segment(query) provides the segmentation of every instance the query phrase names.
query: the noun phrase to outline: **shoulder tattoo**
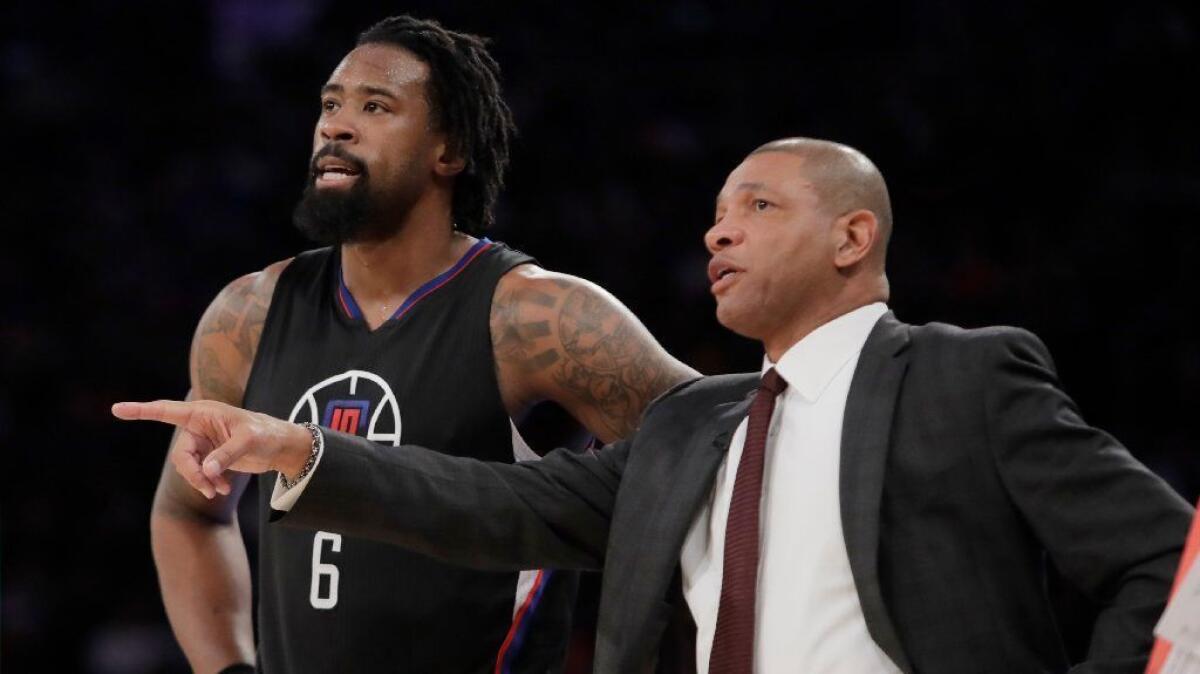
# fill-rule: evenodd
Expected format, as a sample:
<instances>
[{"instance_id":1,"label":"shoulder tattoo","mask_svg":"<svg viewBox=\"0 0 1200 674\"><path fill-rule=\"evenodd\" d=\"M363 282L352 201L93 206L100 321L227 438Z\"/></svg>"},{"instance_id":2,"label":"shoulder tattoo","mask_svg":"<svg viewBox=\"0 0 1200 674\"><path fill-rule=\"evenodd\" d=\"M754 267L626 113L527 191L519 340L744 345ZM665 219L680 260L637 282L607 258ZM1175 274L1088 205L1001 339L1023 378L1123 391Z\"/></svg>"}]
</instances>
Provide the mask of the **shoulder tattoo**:
<instances>
[{"instance_id":1,"label":"shoulder tattoo","mask_svg":"<svg viewBox=\"0 0 1200 674\"><path fill-rule=\"evenodd\" d=\"M193 341L191 360L193 386L199 398L215 399L232 404L241 403L250 368L260 340L274 285L274 278L265 278L267 271L240 277L219 293L202 318Z\"/></svg>"}]
</instances>

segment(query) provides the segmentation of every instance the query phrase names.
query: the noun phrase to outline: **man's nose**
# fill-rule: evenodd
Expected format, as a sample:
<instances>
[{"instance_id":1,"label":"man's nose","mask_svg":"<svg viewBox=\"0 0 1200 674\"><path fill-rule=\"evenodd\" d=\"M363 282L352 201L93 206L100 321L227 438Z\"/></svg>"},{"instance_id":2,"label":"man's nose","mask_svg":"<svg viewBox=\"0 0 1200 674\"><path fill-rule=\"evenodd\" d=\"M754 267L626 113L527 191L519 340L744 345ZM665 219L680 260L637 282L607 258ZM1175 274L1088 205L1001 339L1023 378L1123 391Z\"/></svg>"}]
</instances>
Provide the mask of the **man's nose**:
<instances>
[{"instance_id":1,"label":"man's nose","mask_svg":"<svg viewBox=\"0 0 1200 674\"><path fill-rule=\"evenodd\" d=\"M708 230L704 236L705 244L710 253L716 253L728 247L740 244L744 241L744 234L743 230L727 220L723 220Z\"/></svg>"},{"instance_id":2,"label":"man's nose","mask_svg":"<svg viewBox=\"0 0 1200 674\"><path fill-rule=\"evenodd\" d=\"M357 133L354 127L348 123L344 116L340 114L335 114L321 120L318 126L321 139L325 142L355 142L357 139Z\"/></svg>"}]
</instances>

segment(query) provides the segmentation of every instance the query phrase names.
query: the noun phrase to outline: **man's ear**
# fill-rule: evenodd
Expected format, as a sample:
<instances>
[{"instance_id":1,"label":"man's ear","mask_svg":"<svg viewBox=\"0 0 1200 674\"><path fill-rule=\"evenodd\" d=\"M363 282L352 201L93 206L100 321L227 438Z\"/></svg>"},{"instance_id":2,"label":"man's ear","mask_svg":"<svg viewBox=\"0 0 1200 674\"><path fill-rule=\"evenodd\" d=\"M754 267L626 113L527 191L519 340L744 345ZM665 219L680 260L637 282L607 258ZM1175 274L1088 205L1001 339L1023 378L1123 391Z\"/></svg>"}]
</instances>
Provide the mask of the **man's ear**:
<instances>
[{"instance_id":1,"label":"man's ear","mask_svg":"<svg viewBox=\"0 0 1200 674\"><path fill-rule=\"evenodd\" d=\"M879 224L875 215L871 210L859 209L840 216L834 223L836 247L834 263L838 269L846 269L863 260L877 245L881 245L879 228Z\"/></svg>"},{"instance_id":2,"label":"man's ear","mask_svg":"<svg viewBox=\"0 0 1200 674\"><path fill-rule=\"evenodd\" d=\"M460 173L465 169L466 163L466 159L460 156L458 152L446 142L441 142L436 146L437 157L434 168L437 175L444 177L453 177Z\"/></svg>"}]
</instances>

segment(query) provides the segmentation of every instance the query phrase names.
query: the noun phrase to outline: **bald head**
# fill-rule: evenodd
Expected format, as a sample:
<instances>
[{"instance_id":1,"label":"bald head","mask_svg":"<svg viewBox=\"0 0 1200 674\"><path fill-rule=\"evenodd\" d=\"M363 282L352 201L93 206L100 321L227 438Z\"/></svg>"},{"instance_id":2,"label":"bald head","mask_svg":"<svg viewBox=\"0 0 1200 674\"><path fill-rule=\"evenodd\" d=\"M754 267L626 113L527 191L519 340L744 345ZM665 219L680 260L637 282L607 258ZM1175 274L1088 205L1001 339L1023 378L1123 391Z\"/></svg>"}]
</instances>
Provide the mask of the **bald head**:
<instances>
[{"instance_id":1,"label":"bald head","mask_svg":"<svg viewBox=\"0 0 1200 674\"><path fill-rule=\"evenodd\" d=\"M831 216L839 216L859 209L871 211L878 221L881 245L874 251L876 259L883 261L892 226L892 214L890 200L884 179L875 164L861 152L849 146L829 141L802 137L795 137L771 141L754 150L751 155L767 152L785 152L804 157L804 175L811 180L821 206Z\"/></svg>"}]
</instances>

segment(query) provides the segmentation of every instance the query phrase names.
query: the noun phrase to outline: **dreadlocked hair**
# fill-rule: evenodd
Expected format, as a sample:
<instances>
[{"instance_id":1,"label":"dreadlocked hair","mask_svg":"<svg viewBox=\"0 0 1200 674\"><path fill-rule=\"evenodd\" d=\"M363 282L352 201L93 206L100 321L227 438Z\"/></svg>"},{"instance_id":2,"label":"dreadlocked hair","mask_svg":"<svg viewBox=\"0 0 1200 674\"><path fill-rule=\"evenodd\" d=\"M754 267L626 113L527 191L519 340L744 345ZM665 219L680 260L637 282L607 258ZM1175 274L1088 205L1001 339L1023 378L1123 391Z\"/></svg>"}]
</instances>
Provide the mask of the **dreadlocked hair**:
<instances>
[{"instance_id":1,"label":"dreadlocked hair","mask_svg":"<svg viewBox=\"0 0 1200 674\"><path fill-rule=\"evenodd\" d=\"M385 18L359 35L357 46L382 43L402 47L427 64L430 72L427 90L435 130L445 133L454 155L465 160L465 168L457 177L453 196L452 213L456 228L471 235L479 235L495 222L494 212L509 161L509 144L516 131L511 111L502 97L499 66L486 49L486 38L447 30L435 21L402 15Z\"/></svg>"}]
</instances>

